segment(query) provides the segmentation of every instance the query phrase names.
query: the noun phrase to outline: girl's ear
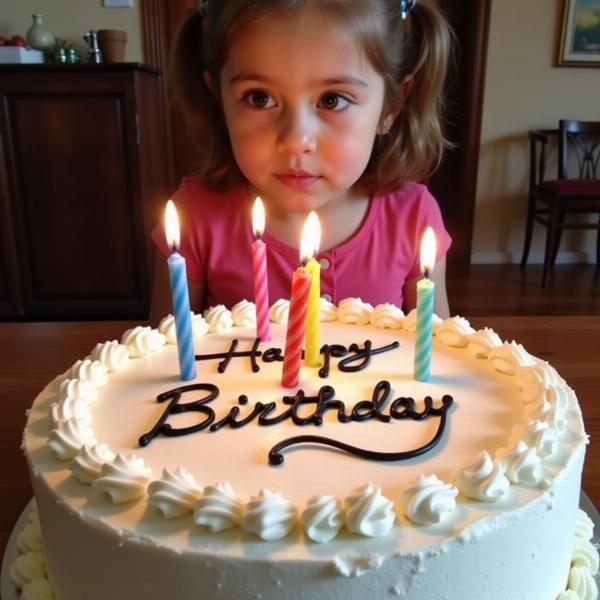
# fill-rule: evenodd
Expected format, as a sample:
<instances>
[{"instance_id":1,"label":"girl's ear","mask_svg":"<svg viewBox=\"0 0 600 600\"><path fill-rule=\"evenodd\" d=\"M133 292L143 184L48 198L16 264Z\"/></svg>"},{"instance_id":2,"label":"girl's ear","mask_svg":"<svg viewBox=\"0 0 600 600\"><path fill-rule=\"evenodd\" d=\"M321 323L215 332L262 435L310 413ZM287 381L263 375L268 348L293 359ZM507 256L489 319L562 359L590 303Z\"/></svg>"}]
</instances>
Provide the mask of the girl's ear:
<instances>
[{"instance_id":1,"label":"girl's ear","mask_svg":"<svg viewBox=\"0 0 600 600\"><path fill-rule=\"evenodd\" d=\"M414 78L413 73L405 76L402 80L396 87L396 92L393 99L389 103L387 109L382 116L378 132L385 135L390 129L406 103L414 82Z\"/></svg>"}]
</instances>

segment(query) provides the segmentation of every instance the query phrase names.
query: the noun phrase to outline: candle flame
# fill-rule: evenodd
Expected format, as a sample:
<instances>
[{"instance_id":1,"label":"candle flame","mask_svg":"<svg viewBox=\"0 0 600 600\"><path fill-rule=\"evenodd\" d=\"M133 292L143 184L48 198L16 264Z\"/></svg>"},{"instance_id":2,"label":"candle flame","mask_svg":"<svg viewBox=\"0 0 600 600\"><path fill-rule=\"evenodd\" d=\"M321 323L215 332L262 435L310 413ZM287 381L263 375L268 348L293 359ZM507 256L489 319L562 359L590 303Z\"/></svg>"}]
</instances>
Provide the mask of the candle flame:
<instances>
[{"instance_id":1,"label":"candle flame","mask_svg":"<svg viewBox=\"0 0 600 600\"><path fill-rule=\"evenodd\" d=\"M435 264L436 252L436 239L434 231L431 227L427 227L422 239L420 256L421 270L428 276L433 269Z\"/></svg>"},{"instance_id":2,"label":"candle flame","mask_svg":"<svg viewBox=\"0 0 600 600\"><path fill-rule=\"evenodd\" d=\"M176 252L179 248L180 242L180 228L178 214L175 205L172 200L168 200L165 210L165 232L167 243L172 250Z\"/></svg>"},{"instance_id":3,"label":"candle flame","mask_svg":"<svg viewBox=\"0 0 600 600\"><path fill-rule=\"evenodd\" d=\"M316 256L319 249L321 234L321 229L319 220L317 214L313 211L311 211L308 216L303 227L300 248L300 254L301 260L304 264Z\"/></svg>"},{"instance_id":4,"label":"candle flame","mask_svg":"<svg viewBox=\"0 0 600 600\"><path fill-rule=\"evenodd\" d=\"M252 220L253 232L256 238L261 238L264 232L265 228L265 211L263 202L261 198L257 196L254 203L252 215Z\"/></svg>"}]
</instances>

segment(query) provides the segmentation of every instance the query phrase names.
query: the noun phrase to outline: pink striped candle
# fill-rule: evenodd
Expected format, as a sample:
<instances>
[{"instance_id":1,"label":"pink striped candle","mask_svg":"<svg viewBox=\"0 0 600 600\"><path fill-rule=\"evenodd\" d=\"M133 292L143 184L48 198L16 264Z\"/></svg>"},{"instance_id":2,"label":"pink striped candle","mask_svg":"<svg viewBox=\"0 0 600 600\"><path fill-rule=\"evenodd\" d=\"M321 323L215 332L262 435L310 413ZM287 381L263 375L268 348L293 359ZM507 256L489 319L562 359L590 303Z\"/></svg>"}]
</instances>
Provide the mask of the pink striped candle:
<instances>
[{"instance_id":1,"label":"pink striped candle","mask_svg":"<svg viewBox=\"0 0 600 600\"><path fill-rule=\"evenodd\" d=\"M254 204L252 220L254 234L256 238L251 247L254 278L255 299L257 328L257 337L262 341L267 341L271 339L269 319L269 298L267 264L266 249L266 245L262 238L265 226L265 216L264 207L261 198L257 197Z\"/></svg>"},{"instance_id":2,"label":"pink striped candle","mask_svg":"<svg viewBox=\"0 0 600 600\"><path fill-rule=\"evenodd\" d=\"M291 388L298 385L306 322L307 304L312 279L305 267L301 266L296 269L293 275L290 298L290 305L283 365L282 370L282 387Z\"/></svg>"}]
</instances>

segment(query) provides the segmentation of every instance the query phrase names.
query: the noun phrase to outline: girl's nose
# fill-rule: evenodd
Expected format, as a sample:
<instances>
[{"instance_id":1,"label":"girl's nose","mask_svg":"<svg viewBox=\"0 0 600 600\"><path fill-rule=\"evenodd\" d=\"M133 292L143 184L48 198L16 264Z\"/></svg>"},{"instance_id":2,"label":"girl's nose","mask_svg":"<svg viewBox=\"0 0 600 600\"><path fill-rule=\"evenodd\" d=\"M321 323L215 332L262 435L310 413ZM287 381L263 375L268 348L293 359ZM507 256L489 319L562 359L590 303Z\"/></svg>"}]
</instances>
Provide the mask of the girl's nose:
<instances>
[{"instance_id":1,"label":"girl's nose","mask_svg":"<svg viewBox=\"0 0 600 600\"><path fill-rule=\"evenodd\" d=\"M278 146L280 151L293 156L312 153L316 151L317 145L316 133L310 115L295 113L282 116L278 138Z\"/></svg>"}]
</instances>

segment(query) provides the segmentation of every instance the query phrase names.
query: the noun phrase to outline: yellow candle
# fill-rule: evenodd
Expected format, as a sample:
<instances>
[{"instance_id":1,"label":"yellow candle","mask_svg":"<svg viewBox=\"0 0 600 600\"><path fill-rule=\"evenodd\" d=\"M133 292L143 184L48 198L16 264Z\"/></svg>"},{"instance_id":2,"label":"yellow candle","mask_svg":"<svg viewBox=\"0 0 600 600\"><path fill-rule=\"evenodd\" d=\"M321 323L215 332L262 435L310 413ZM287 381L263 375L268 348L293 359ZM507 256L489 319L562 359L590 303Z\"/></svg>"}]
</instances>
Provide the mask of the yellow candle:
<instances>
[{"instance_id":1,"label":"yellow candle","mask_svg":"<svg viewBox=\"0 0 600 600\"><path fill-rule=\"evenodd\" d=\"M305 227L309 235L303 236L307 241L308 247L302 251L303 256L307 257L312 257L305 266L311 278L311 285L308 299L306 327L305 334L305 364L310 367L316 367L320 366L320 265L314 257L318 251L320 240L320 224L317 216L315 212L311 212L308 217L306 222Z\"/></svg>"}]
</instances>

